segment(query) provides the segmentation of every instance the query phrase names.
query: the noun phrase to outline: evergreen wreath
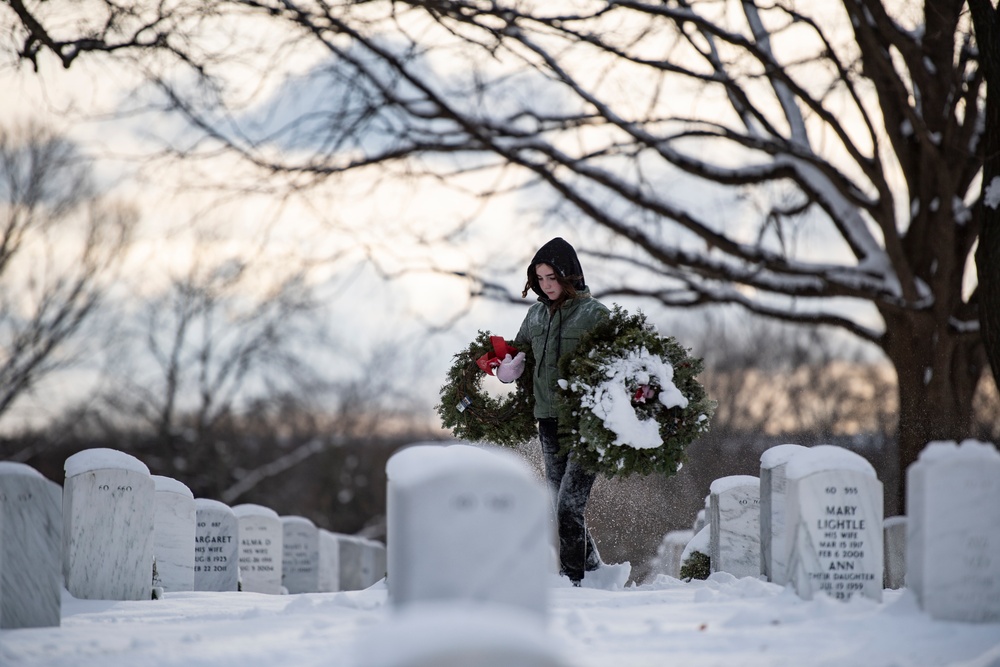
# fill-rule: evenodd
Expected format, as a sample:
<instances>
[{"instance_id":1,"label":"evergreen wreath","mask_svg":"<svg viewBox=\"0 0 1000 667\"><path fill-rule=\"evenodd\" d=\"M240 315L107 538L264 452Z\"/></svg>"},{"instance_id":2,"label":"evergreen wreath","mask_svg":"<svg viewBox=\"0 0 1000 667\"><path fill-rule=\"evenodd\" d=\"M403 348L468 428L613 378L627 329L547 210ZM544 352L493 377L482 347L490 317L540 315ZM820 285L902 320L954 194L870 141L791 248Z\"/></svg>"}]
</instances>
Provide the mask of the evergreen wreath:
<instances>
[{"instance_id":1,"label":"evergreen wreath","mask_svg":"<svg viewBox=\"0 0 1000 667\"><path fill-rule=\"evenodd\" d=\"M695 377L704 369L702 360L691 356L673 337L661 337L641 312L632 315L616 304L611 314L583 337L574 352L559 359L560 379L559 424L570 432L563 445L586 469L609 476L658 473L672 476L685 459L685 447L696 438L707 432L715 406Z\"/></svg>"},{"instance_id":2,"label":"evergreen wreath","mask_svg":"<svg viewBox=\"0 0 1000 667\"><path fill-rule=\"evenodd\" d=\"M479 331L477 337L469 347L455 355L445 383L440 390L441 401L436 407L444 428L451 428L455 437L475 442L483 441L504 446L515 447L529 441L538 434L534 415L534 398L531 384L534 362L530 345L524 345L518 350L525 353L525 371L516 383L516 390L498 399L483 391L482 382L485 375L476 360L493 349L489 332ZM507 340L507 345L513 345L513 341Z\"/></svg>"},{"instance_id":3,"label":"evergreen wreath","mask_svg":"<svg viewBox=\"0 0 1000 667\"><path fill-rule=\"evenodd\" d=\"M711 572L710 556L698 551L693 551L681 566L679 574L681 580L689 582L693 579L705 580L710 576Z\"/></svg>"}]
</instances>

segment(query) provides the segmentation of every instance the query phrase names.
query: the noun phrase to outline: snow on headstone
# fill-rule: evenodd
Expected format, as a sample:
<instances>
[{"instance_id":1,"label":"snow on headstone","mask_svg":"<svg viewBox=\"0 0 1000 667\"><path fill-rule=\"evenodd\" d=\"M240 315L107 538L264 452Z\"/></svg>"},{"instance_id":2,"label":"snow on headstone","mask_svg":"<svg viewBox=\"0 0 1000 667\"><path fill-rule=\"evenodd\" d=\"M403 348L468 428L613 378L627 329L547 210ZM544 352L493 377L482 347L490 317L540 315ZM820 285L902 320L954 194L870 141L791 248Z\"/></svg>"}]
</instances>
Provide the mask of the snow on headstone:
<instances>
[{"instance_id":1,"label":"snow on headstone","mask_svg":"<svg viewBox=\"0 0 1000 667\"><path fill-rule=\"evenodd\" d=\"M953 442L934 442L929 444L907 471L907 563L906 586L914 591L923 609L935 619L971 622L1000 622L1000 467L1000 454L992 444L967 439L959 445Z\"/></svg>"},{"instance_id":2,"label":"snow on headstone","mask_svg":"<svg viewBox=\"0 0 1000 667\"><path fill-rule=\"evenodd\" d=\"M26 464L0 461L0 629L60 626L61 612L62 564L61 548L62 516L61 502L62 488Z\"/></svg>"},{"instance_id":3,"label":"snow on headstone","mask_svg":"<svg viewBox=\"0 0 1000 667\"><path fill-rule=\"evenodd\" d=\"M710 555L712 572L727 572L737 577L758 576L760 572L759 479L753 476L736 475L715 479L710 488L710 513L708 521L710 525Z\"/></svg>"},{"instance_id":4,"label":"snow on headstone","mask_svg":"<svg viewBox=\"0 0 1000 667\"><path fill-rule=\"evenodd\" d=\"M200 498L195 500L196 514L196 532L194 540L194 591L232 592L238 590L239 578L239 525L235 514L229 506L216 500Z\"/></svg>"},{"instance_id":5,"label":"snow on headstone","mask_svg":"<svg viewBox=\"0 0 1000 667\"><path fill-rule=\"evenodd\" d=\"M283 532L282 584L289 593L313 593L319 591L319 570L318 566L319 554L319 536L318 529L312 521L304 517L296 516L281 516Z\"/></svg>"},{"instance_id":6,"label":"snow on headstone","mask_svg":"<svg viewBox=\"0 0 1000 667\"><path fill-rule=\"evenodd\" d=\"M434 600L460 600L508 604L545 614L547 605L547 580L552 542L547 491L524 462L509 452L460 444L448 446L434 445L413 445L394 454L387 463L387 506L388 584L390 600L398 607Z\"/></svg>"},{"instance_id":7,"label":"snow on headstone","mask_svg":"<svg viewBox=\"0 0 1000 667\"><path fill-rule=\"evenodd\" d=\"M340 583L340 572L339 543L337 535L328 530L320 528L318 532L318 555L317 592L336 592L341 590Z\"/></svg>"},{"instance_id":8,"label":"snow on headstone","mask_svg":"<svg viewBox=\"0 0 1000 667\"><path fill-rule=\"evenodd\" d=\"M684 549L694 536L695 532L691 530L674 530L666 533L659 546L654 561L650 576L654 576L662 574L679 579Z\"/></svg>"},{"instance_id":9,"label":"snow on headstone","mask_svg":"<svg viewBox=\"0 0 1000 667\"><path fill-rule=\"evenodd\" d=\"M241 504L232 508L239 522L239 564L243 591L271 594L282 594L283 531L281 519L274 510L257 504Z\"/></svg>"},{"instance_id":10,"label":"snow on headstone","mask_svg":"<svg viewBox=\"0 0 1000 667\"><path fill-rule=\"evenodd\" d=\"M65 585L70 594L80 599L135 600L150 599L152 590L155 486L147 467L136 458L117 450L98 448L81 451L65 460L66 476L63 495L63 565Z\"/></svg>"},{"instance_id":11,"label":"snow on headstone","mask_svg":"<svg viewBox=\"0 0 1000 667\"><path fill-rule=\"evenodd\" d=\"M859 595L881 602L883 575L883 488L871 464L859 455L840 447L819 444L793 456L786 466L787 492L787 568L789 579L801 598L811 599L816 592L823 592L839 600Z\"/></svg>"},{"instance_id":12,"label":"snow on headstone","mask_svg":"<svg viewBox=\"0 0 1000 667\"><path fill-rule=\"evenodd\" d=\"M787 567L784 559L787 553L786 543L787 529L785 522L786 500L786 480L785 469L791 457L807 448L794 444L784 444L769 448L760 456L760 543L761 549L760 572L771 582L783 585L787 582Z\"/></svg>"},{"instance_id":13,"label":"snow on headstone","mask_svg":"<svg viewBox=\"0 0 1000 667\"><path fill-rule=\"evenodd\" d=\"M152 585L162 587L166 592L194 591L194 567L196 524L196 510L193 495L188 487L179 481L165 476L152 475L155 486L154 543L155 571Z\"/></svg>"},{"instance_id":14,"label":"snow on headstone","mask_svg":"<svg viewBox=\"0 0 1000 667\"><path fill-rule=\"evenodd\" d=\"M883 588L899 589L904 587L906 570L906 542L907 520L905 516L896 516L886 518L883 523L884 563Z\"/></svg>"}]
</instances>

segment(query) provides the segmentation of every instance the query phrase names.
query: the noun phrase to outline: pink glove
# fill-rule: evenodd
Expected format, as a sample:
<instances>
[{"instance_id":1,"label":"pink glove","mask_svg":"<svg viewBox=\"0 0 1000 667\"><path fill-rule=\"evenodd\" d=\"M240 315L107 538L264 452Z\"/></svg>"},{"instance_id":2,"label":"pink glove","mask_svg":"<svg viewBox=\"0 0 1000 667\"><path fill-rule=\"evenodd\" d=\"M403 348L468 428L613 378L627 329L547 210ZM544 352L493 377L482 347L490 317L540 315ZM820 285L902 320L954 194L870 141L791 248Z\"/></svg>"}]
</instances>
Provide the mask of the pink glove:
<instances>
[{"instance_id":1,"label":"pink glove","mask_svg":"<svg viewBox=\"0 0 1000 667\"><path fill-rule=\"evenodd\" d=\"M525 356L524 352L520 352L512 358L510 354L506 355L495 372L497 378L504 383L509 383L518 379L524 371L525 360Z\"/></svg>"}]
</instances>

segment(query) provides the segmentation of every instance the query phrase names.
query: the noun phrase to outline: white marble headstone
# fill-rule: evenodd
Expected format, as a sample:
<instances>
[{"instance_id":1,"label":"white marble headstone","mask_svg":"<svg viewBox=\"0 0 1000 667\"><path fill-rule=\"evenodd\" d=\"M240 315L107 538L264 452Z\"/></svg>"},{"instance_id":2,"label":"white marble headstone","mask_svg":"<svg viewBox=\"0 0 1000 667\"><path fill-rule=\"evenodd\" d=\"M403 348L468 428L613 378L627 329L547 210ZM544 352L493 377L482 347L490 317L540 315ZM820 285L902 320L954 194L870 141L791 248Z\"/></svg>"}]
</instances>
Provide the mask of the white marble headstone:
<instances>
[{"instance_id":1,"label":"white marble headstone","mask_svg":"<svg viewBox=\"0 0 1000 667\"><path fill-rule=\"evenodd\" d=\"M545 615L547 607L548 573L553 537L549 522L550 504L546 489L523 460L509 452L466 445L434 445L409 446L393 455L387 463L387 511L388 583L390 601L397 607L428 601L458 600L511 605Z\"/></svg>"},{"instance_id":2,"label":"white marble headstone","mask_svg":"<svg viewBox=\"0 0 1000 667\"><path fill-rule=\"evenodd\" d=\"M655 566L650 573L651 576L662 574L679 579L684 549L694 536L695 532L691 530L675 530L667 532L658 547Z\"/></svg>"},{"instance_id":3,"label":"white marble headstone","mask_svg":"<svg viewBox=\"0 0 1000 667\"><path fill-rule=\"evenodd\" d=\"M0 493L0 622L2 622L3 594L3 574L4 554L3 539L2 541L4 522L4 497L2 493ZM3 629L1 623L0 625L0 629Z\"/></svg>"},{"instance_id":4,"label":"white marble headstone","mask_svg":"<svg viewBox=\"0 0 1000 667\"><path fill-rule=\"evenodd\" d=\"M149 600L152 590L155 488L147 467L136 458L116 450L96 448L82 451L68 458L65 463L66 477L63 494L63 566L66 589L77 599Z\"/></svg>"},{"instance_id":5,"label":"white marble headstone","mask_svg":"<svg viewBox=\"0 0 1000 667\"><path fill-rule=\"evenodd\" d=\"M700 509L697 514L694 522L692 526L692 532L695 533L699 532L706 525L707 517L707 510L703 509Z\"/></svg>"},{"instance_id":6,"label":"white marble headstone","mask_svg":"<svg viewBox=\"0 0 1000 667\"><path fill-rule=\"evenodd\" d=\"M339 582L340 590L350 591L357 590L364 590L380 580L386 575L386 547L380 542L367 539L360 536L352 535L335 534L339 547Z\"/></svg>"},{"instance_id":7,"label":"white marble headstone","mask_svg":"<svg viewBox=\"0 0 1000 667\"><path fill-rule=\"evenodd\" d=\"M727 572L737 577L757 577L760 573L759 478L747 475L735 475L714 480L710 488L710 555L712 572Z\"/></svg>"},{"instance_id":8,"label":"white marble headstone","mask_svg":"<svg viewBox=\"0 0 1000 667\"><path fill-rule=\"evenodd\" d=\"M47 479L30 466L21 463L0 462L0 629L60 626L61 612L62 566L61 558L62 544L61 487Z\"/></svg>"},{"instance_id":9,"label":"white marble headstone","mask_svg":"<svg viewBox=\"0 0 1000 667\"><path fill-rule=\"evenodd\" d=\"M919 459L907 469L907 587L914 591L923 609L935 619L968 622L1000 622L1000 455L994 445L967 439L959 445L953 442L932 442L924 449Z\"/></svg>"},{"instance_id":10,"label":"white marble headstone","mask_svg":"<svg viewBox=\"0 0 1000 667\"><path fill-rule=\"evenodd\" d=\"M857 594L881 602L883 577L883 488L871 464L859 455L840 447L819 444L793 456L786 466L787 491L786 520L789 532L787 561L789 578L801 598L810 599L818 592L824 592L836 599L847 599Z\"/></svg>"},{"instance_id":11,"label":"white marble headstone","mask_svg":"<svg viewBox=\"0 0 1000 667\"><path fill-rule=\"evenodd\" d=\"M196 516L196 531L194 539L194 591L233 592L238 590L239 576L239 525L235 514L230 507L221 502L209 499L200 498L195 500Z\"/></svg>"},{"instance_id":12,"label":"white marble headstone","mask_svg":"<svg viewBox=\"0 0 1000 667\"><path fill-rule=\"evenodd\" d=\"M156 500L154 526L154 552L156 567L152 585L162 587L166 592L194 591L194 568L196 524L196 509L192 492L186 485L170 477L152 475L156 491Z\"/></svg>"},{"instance_id":13,"label":"white marble headstone","mask_svg":"<svg viewBox=\"0 0 1000 667\"><path fill-rule=\"evenodd\" d=\"M364 545L365 553L362 571L365 582L365 588L368 588L382 579L386 576L387 566L387 557L385 545L377 540L364 539Z\"/></svg>"},{"instance_id":14,"label":"white marble headstone","mask_svg":"<svg viewBox=\"0 0 1000 667\"><path fill-rule=\"evenodd\" d=\"M2 539L0 539L0 615L2 615L3 595L3 575L4 551ZM4 522L4 511L3 507L4 501L3 494L0 492L0 538L2 538ZM0 629L3 629L1 625Z\"/></svg>"},{"instance_id":15,"label":"white marble headstone","mask_svg":"<svg viewBox=\"0 0 1000 667\"><path fill-rule=\"evenodd\" d=\"M314 593L319 591L319 536L317 527L311 520L300 516L281 516L283 531L282 584L289 593Z\"/></svg>"},{"instance_id":16,"label":"white marble headstone","mask_svg":"<svg viewBox=\"0 0 1000 667\"><path fill-rule=\"evenodd\" d=\"M883 587L889 589L899 589L905 587L906 563L906 542L907 520L905 516L887 517L883 522L884 566Z\"/></svg>"},{"instance_id":17,"label":"white marble headstone","mask_svg":"<svg viewBox=\"0 0 1000 667\"><path fill-rule=\"evenodd\" d=\"M365 549L362 538L353 535L337 534L339 549L339 580L340 590L347 591L363 590L367 588L365 572L366 568L365 561Z\"/></svg>"},{"instance_id":18,"label":"white marble headstone","mask_svg":"<svg viewBox=\"0 0 1000 667\"><path fill-rule=\"evenodd\" d=\"M807 448L794 444L784 444L769 448L760 456L760 519L761 573L771 582L783 585L788 581L787 566L784 560L787 554L787 532L785 523L786 485L785 469L788 462L793 456Z\"/></svg>"},{"instance_id":19,"label":"white marble headstone","mask_svg":"<svg viewBox=\"0 0 1000 667\"><path fill-rule=\"evenodd\" d=\"M340 579L340 560L339 553L340 547L337 535L328 530L320 528L318 532L318 592L336 592L341 590Z\"/></svg>"},{"instance_id":20,"label":"white marble headstone","mask_svg":"<svg viewBox=\"0 0 1000 667\"><path fill-rule=\"evenodd\" d=\"M281 519L274 510L260 505L252 504L242 504L232 507L239 522L240 555L239 560L243 591L273 594L282 594L283 531Z\"/></svg>"}]
</instances>

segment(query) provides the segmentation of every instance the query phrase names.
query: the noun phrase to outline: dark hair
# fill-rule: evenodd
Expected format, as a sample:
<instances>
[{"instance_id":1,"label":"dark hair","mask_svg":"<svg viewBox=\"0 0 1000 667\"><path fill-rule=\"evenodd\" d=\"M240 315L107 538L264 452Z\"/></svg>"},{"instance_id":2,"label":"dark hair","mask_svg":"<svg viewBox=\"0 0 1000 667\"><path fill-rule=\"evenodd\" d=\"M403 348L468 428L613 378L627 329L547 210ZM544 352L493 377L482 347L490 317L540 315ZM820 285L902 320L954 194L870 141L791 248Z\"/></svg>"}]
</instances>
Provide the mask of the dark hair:
<instances>
[{"instance_id":1,"label":"dark hair","mask_svg":"<svg viewBox=\"0 0 1000 667\"><path fill-rule=\"evenodd\" d=\"M556 271L555 274L556 279L562 288L562 292L558 298L549 304L549 309L550 313L554 313L563 303L578 296L578 291L575 285L581 279L580 276L563 276ZM529 270L529 274L528 279L522 292L522 298L526 297L529 290L540 292L540 288L536 289L538 286L538 280L536 270L537 265L533 265Z\"/></svg>"}]
</instances>

